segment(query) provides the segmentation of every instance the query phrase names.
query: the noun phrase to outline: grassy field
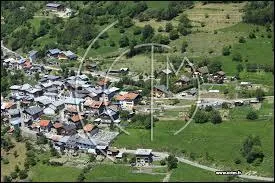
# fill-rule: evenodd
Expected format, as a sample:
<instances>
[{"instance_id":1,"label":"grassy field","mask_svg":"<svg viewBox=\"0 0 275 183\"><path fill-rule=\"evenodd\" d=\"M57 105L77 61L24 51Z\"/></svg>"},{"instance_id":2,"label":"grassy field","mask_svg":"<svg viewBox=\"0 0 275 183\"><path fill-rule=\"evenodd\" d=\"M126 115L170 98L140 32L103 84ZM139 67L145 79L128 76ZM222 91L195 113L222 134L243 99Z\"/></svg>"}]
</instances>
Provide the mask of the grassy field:
<instances>
[{"instance_id":1,"label":"grassy field","mask_svg":"<svg viewBox=\"0 0 275 183\"><path fill-rule=\"evenodd\" d=\"M205 170L185 164L181 163L179 163L177 168L173 170L170 179L170 181L175 182L190 181L195 182L200 181L198 182L204 181L202 182L213 181L219 181L217 182L225 181L225 177L223 176L216 176L214 172L210 172Z\"/></svg>"},{"instance_id":2,"label":"grassy field","mask_svg":"<svg viewBox=\"0 0 275 183\"><path fill-rule=\"evenodd\" d=\"M249 121L245 119L247 110L243 109L243 115L218 125L213 125L212 123L200 124L192 123L183 131L177 135L173 135L173 133L180 129L186 123L183 121L162 121L156 122L154 129L153 141L150 141L150 130L134 129L126 129L131 135L121 134L113 144L117 147L124 147L132 149L141 148L152 148L153 150L173 152L179 152L185 149L187 157L191 153L195 153L196 160L205 163L216 166L222 169L226 168L239 169L245 172L252 169L262 175L273 175L273 148L271 148L273 143L273 130L274 126L272 120L263 120ZM250 134L259 136L261 140L263 149L265 156L264 160L260 166L255 167L246 163L245 159L240 154L240 150L243 140ZM242 162L240 165L236 165L233 161L237 158L240 158ZM265 105L259 112L267 110L268 105ZM206 161L205 153L208 152L210 158Z\"/></svg>"},{"instance_id":3,"label":"grassy field","mask_svg":"<svg viewBox=\"0 0 275 183\"><path fill-rule=\"evenodd\" d=\"M92 169L90 173L87 173L86 177L86 181L93 182L100 182L104 181L113 182L118 182L122 181L129 182L137 182L141 181L146 182L160 182L165 177L162 175L153 175L142 173L132 173L133 169L134 168L123 166L125 165L105 165L101 164L103 165L98 165L93 169Z\"/></svg>"},{"instance_id":4,"label":"grassy field","mask_svg":"<svg viewBox=\"0 0 275 183\"><path fill-rule=\"evenodd\" d=\"M85 181L89 182L108 181L112 181L110 182L116 181L120 182L121 181L133 182L144 181L151 182L158 181L158 182L162 180L164 176L162 175L152 175L143 173L137 174L132 172L133 168L122 165L113 165L101 164L99 165L95 165L90 172L86 173L85 176L86 177ZM70 167L60 166L62 167L57 167L39 164L32 168L31 173L31 177L32 181L39 182L47 181L48 182L71 182L76 180L81 171L81 169Z\"/></svg>"},{"instance_id":5,"label":"grassy field","mask_svg":"<svg viewBox=\"0 0 275 183\"><path fill-rule=\"evenodd\" d=\"M16 142L15 140L12 140L13 144L14 142L15 147L11 149L8 153L1 149L1 157L8 159L9 163L10 164L4 164L1 160L1 179L4 175L8 175L15 170L15 166L18 165L21 170L24 166L24 162L26 157L25 153L26 153L25 143ZM14 154L12 154L16 151L17 151L18 157L14 157Z\"/></svg>"},{"instance_id":6,"label":"grassy field","mask_svg":"<svg viewBox=\"0 0 275 183\"><path fill-rule=\"evenodd\" d=\"M74 168L70 167L63 167L65 166L59 167L50 166L39 164L36 165L36 166L31 169L31 177L32 181L37 182L67 182L76 181L77 177L81 171L81 169Z\"/></svg>"}]
</instances>

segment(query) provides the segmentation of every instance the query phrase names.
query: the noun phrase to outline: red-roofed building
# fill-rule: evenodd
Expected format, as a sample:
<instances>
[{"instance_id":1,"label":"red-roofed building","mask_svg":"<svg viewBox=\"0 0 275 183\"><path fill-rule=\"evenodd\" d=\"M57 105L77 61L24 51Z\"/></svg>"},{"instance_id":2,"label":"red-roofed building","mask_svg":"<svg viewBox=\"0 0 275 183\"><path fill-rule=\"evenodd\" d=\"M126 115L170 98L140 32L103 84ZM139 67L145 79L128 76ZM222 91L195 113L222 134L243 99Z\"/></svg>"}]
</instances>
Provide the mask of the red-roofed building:
<instances>
[{"instance_id":1,"label":"red-roofed building","mask_svg":"<svg viewBox=\"0 0 275 183\"><path fill-rule=\"evenodd\" d=\"M81 121L83 118L80 114L76 114L70 118L70 121L75 124L77 129L80 129L82 125Z\"/></svg>"},{"instance_id":2,"label":"red-roofed building","mask_svg":"<svg viewBox=\"0 0 275 183\"><path fill-rule=\"evenodd\" d=\"M49 132L52 126L52 124L50 120L40 120L39 124L40 128L40 131L45 131Z\"/></svg>"},{"instance_id":3,"label":"red-roofed building","mask_svg":"<svg viewBox=\"0 0 275 183\"><path fill-rule=\"evenodd\" d=\"M97 128L98 127L92 124L86 124L83 128L83 129L85 133L89 133L91 135L97 134L96 133L100 130Z\"/></svg>"},{"instance_id":4,"label":"red-roofed building","mask_svg":"<svg viewBox=\"0 0 275 183\"><path fill-rule=\"evenodd\" d=\"M124 94L115 96L115 98L120 104L122 109L125 110L132 111L134 107L135 104L137 104L141 97L138 93L131 92Z\"/></svg>"},{"instance_id":5,"label":"red-roofed building","mask_svg":"<svg viewBox=\"0 0 275 183\"><path fill-rule=\"evenodd\" d=\"M32 66L32 64L30 60L28 59L24 62L23 67L25 69L30 69Z\"/></svg>"},{"instance_id":6,"label":"red-roofed building","mask_svg":"<svg viewBox=\"0 0 275 183\"><path fill-rule=\"evenodd\" d=\"M53 127L51 130L52 132L58 135L60 135L63 129L63 124L61 123L55 123L54 122Z\"/></svg>"}]
</instances>

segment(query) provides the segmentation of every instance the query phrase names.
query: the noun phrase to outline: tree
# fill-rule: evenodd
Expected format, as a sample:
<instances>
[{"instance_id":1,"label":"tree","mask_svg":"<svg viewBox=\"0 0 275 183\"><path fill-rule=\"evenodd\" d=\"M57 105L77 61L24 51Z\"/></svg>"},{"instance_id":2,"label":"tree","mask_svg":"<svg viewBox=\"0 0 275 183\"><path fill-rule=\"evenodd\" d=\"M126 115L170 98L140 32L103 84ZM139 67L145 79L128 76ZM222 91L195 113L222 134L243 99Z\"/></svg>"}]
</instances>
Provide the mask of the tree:
<instances>
[{"instance_id":1,"label":"tree","mask_svg":"<svg viewBox=\"0 0 275 183\"><path fill-rule=\"evenodd\" d=\"M242 35L239 39L239 43L245 43L246 41L244 37Z\"/></svg>"},{"instance_id":2,"label":"tree","mask_svg":"<svg viewBox=\"0 0 275 183\"><path fill-rule=\"evenodd\" d=\"M21 170L19 173L19 177L20 179L24 179L28 177L27 171L25 170Z\"/></svg>"},{"instance_id":3,"label":"tree","mask_svg":"<svg viewBox=\"0 0 275 183\"><path fill-rule=\"evenodd\" d=\"M127 120L129 117L129 111L126 111L124 110L120 112L120 118L123 120Z\"/></svg>"},{"instance_id":4,"label":"tree","mask_svg":"<svg viewBox=\"0 0 275 183\"><path fill-rule=\"evenodd\" d=\"M194 119L195 123L206 123L208 120L208 115L205 111L201 110L197 110L197 113L195 114Z\"/></svg>"},{"instance_id":5,"label":"tree","mask_svg":"<svg viewBox=\"0 0 275 183\"><path fill-rule=\"evenodd\" d=\"M89 158L89 162L94 162L96 160L96 156L93 154L91 154Z\"/></svg>"},{"instance_id":6,"label":"tree","mask_svg":"<svg viewBox=\"0 0 275 183\"><path fill-rule=\"evenodd\" d=\"M162 166L166 165L166 161L165 160L161 160L160 163Z\"/></svg>"},{"instance_id":7,"label":"tree","mask_svg":"<svg viewBox=\"0 0 275 183\"><path fill-rule=\"evenodd\" d=\"M167 22L165 26L165 31L167 32L171 32L169 31L173 30L173 27L172 23L168 22Z\"/></svg>"},{"instance_id":8,"label":"tree","mask_svg":"<svg viewBox=\"0 0 275 183\"><path fill-rule=\"evenodd\" d=\"M142 31L142 36L143 40L150 39L152 38L154 34L154 30L151 25L145 25Z\"/></svg>"},{"instance_id":9,"label":"tree","mask_svg":"<svg viewBox=\"0 0 275 183\"><path fill-rule=\"evenodd\" d=\"M255 111L251 110L250 110L247 115L246 118L250 120L254 120L258 119L258 115Z\"/></svg>"},{"instance_id":10,"label":"tree","mask_svg":"<svg viewBox=\"0 0 275 183\"><path fill-rule=\"evenodd\" d=\"M191 105L191 109L190 107L188 114L188 117L191 118L196 108L196 105Z\"/></svg>"},{"instance_id":11,"label":"tree","mask_svg":"<svg viewBox=\"0 0 275 183\"><path fill-rule=\"evenodd\" d=\"M247 137L243 143L241 150L242 155L245 157L248 163L252 163L255 162L256 164L257 165L263 161L264 155L263 151L262 151L260 138L257 136L251 136L251 135Z\"/></svg>"},{"instance_id":12,"label":"tree","mask_svg":"<svg viewBox=\"0 0 275 183\"><path fill-rule=\"evenodd\" d=\"M39 79L39 73L37 71L34 76L36 81L40 80Z\"/></svg>"},{"instance_id":13,"label":"tree","mask_svg":"<svg viewBox=\"0 0 275 183\"><path fill-rule=\"evenodd\" d=\"M215 61L210 62L209 66L208 69L209 67L209 72L214 74L215 73L222 70L222 64L219 60L215 60Z\"/></svg>"},{"instance_id":14,"label":"tree","mask_svg":"<svg viewBox=\"0 0 275 183\"><path fill-rule=\"evenodd\" d=\"M187 52L186 51L186 47L187 49L188 45L187 41L183 41L182 44L181 49L181 53Z\"/></svg>"},{"instance_id":15,"label":"tree","mask_svg":"<svg viewBox=\"0 0 275 183\"><path fill-rule=\"evenodd\" d=\"M17 174L20 170L18 165L16 165L15 168L15 172L17 172Z\"/></svg>"},{"instance_id":16,"label":"tree","mask_svg":"<svg viewBox=\"0 0 275 183\"><path fill-rule=\"evenodd\" d=\"M70 70L70 76L75 76L76 75L74 70Z\"/></svg>"},{"instance_id":17,"label":"tree","mask_svg":"<svg viewBox=\"0 0 275 183\"><path fill-rule=\"evenodd\" d=\"M226 56L230 55L230 47L229 46L225 46L224 48L223 46L222 53L225 57Z\"/></svg>"},{"instance_id":18,"label":"tree","mask_svg":"<svg viewBox=\"0 0 275 183\"><path fill-rule=\"evenodd\" d=\"M219 111L215 110L214 110L210 112L210 120L213 124L217 124L222 122L222 118Z\"/></svg>"},{"instance_id":19,"label":"tree","mask_svg":"<svg viewBox=\"0 0 275 183\"><path fill-rule=\"evenodd\" d=\"M11 172L10 176L12 179L16 179L18 177L17 172Z\"/></svg>"},{"instance_id":20,"label":"tree","mask_svg":"<svg viewBox=\"0 0 275 183\"><path fill-rule=\"evenodd\" d=\"M9 176L5 176L7 175L3 176L3 182L12 182L12 178Z\"/></svg>"},{"instance_id":21,"label":"tree","mask_svg":"<svg viewBox=\"0 0 275 183\"><path fill-rule=\"evenodd\" d=\"M256 98L260 101L262 101L263 100L265 95L264 91L260 88L257 88L255 92Z\"/></svg>"},{"instance_id":22,"label":"tree","mask_svg":"<svg viewBox=\"0 0 275 183\"><path fill-rule=\"evenodd\" d=\"M129 46L129 40L127 36L125 35L124 37L123 35L119 41L120 47L124 47Z\"/></svg>"},{"instance_id":23,"label":"tree","mask_svg":"<svg viewBox=\"0 0 275 183\"><path fill-rule=\"evenodd\" d=\"M244 69L242 64L240 62L236 67L237 71L240 72L244 70L242 69Z\"/></svg>"},{"instance_id":24,"label":"tree","mask_svg":"<svg viewBox=\"0 0 275 183\"><path fill-rule=\"evenodd\" d=\"M77 182L83 182L85 180L85 176L83 172L82 172L78 175L77 180Z\"/></svg>"},{"instance_id":25,"label":"tree","mask_svg":"<svg viewBox=\"0 0 275 183\"><path fill-rule=\"evenodd\" d=\"M241 62L242 60L242 56L239 52L235 52L237 53L234 53L232 57L232 61Z\"/></svg>"},{"instance_id":26,"label":"tree","mask_svg":"<svg viewBox=\"0 0 275 183\"><path fill-rule=\"evenodd\" d=\"M179 38L178 32L175 28L174 30L171 30L169 34L169 38L172 40L175 40Z\"/></svg>"},{"instance_id":27,"label":"tree","mask_svg":"<svg viewBox=\"0 0 275 183\"><path fill-rule=\"evenodd\" d=\"M256 37L254 33L252 32L249 33L249 38L251 39L255 39Z\"/></svg>"},{"instance_id":28,"label":"tree","mask_svg":"<svg viewBox=\"0 0 275 183\"><path fill-rule=\"evenodd\" d=\"M41 134L43 135L39 135L37 138L37 144L47 144L48 142L48 141L45 135Z\"/></svg>"},{"instance_id":29,"label":"tree","mask_svg":"<svg viewBox=\"0 0 275 183\"><path fill-rule=\"evenodd\" d=\"M177 168L178 159L173 155L169 155L166 159L168 168L170 170Z\"/></svg>"}]
</instances>

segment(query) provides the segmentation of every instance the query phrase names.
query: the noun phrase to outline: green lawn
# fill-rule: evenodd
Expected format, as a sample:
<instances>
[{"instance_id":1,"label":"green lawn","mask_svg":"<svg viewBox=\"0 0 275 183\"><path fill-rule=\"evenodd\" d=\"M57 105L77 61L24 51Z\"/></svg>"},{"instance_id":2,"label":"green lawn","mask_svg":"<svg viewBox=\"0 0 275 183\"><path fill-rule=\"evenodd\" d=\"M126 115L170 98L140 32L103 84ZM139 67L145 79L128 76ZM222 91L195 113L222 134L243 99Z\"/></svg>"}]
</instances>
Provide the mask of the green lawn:
<instances>
[{"instance_id":1,"label":"green lawn","mask_svg":"<svg viewBox=\"0 0 275 183\"><path fill-rule=\"evenodd\" d=\"M168 7L169 1L146 1L147 4L149 8L155 9L159 9L164 8L164 9Z\"/></svg>"},{"instance_id":2,"label":"green lawn","mask_svg":"<svg viewBox=\"0 0 275 183\"><path fill-rule=\"evenodd\" d=\"M131 167L127 167L123 165L105 165L101 164L103 165L97 165L95 169L92 168L91 172L86 174L86 178L85 180L89 182L106 182L104 181L113 182L118 182L122 181L127 182L140 182L138 181L147 182L161 182L164 177L164 175L153 175L141 173L133 173L133 168Z\"/></svg>"},{"instance_id":3,"label":"green lawn","mask_svg":"<svg viewBox=\"0 0 275 183\"><path fill-rule=\"evenodd\" d=\"M81 169L69 167L63 167L65 166L59 167L50 166L39 164L38 164L32 168L31 171L31 178L33 182L69 182L76 181L78 175L80 174L81 170Z\"/></svg>"},{"instance_id":4,"label":"green lawn","mask_svg":"<svg viewBox=\"0 0 275 183\"><path fill-rule=\"evenodd\" d=\"M170 179L170 181L175 182L189 181L194 182L199 182L203 181L204 182L208 181L210 182L215 181L213 182L219 181L217 182L225 181L225 176L218 176L213 172L208 171L195 167L186 164L180 163L179 163L177 168L173 170Z\"/></svg>"},{"instance_id":5,"label":"green lawn","mask_svg":"<svg viewBox=\"0 0 275 183\"><path fill-rule=\"evenodd\" d=\"M134 129L127 128L127 130L131 135L121 134L114 143L114 146L119 147L124 147L132 149L141 148L151 148L157 151L179 152L185 149L187 157L192 152L196 154L196 160L202 161L202 163L211 165L216 164L222 169L225 167L235 169L239 169L243 171L253 170L263 175L273 175L273 127L273 121L269 120L265 120L249 121L245 119L247 110L238 110L243 112L244 114L237 118L235 113L235 118L218 125L215 125L211 123L201 124L192 123L183 131L177 135L173 135L173 133L180 129L185 123L184 121L162 121L156 122L154 129L153 141L150 141L150 130ZM263 149L265 156L264 160L260 166L256 167L248 164L240 154L240 150L243 140L250 134L259 136L261 140ZM242 162L240 165L236 165L233 161L237 158L240 158ZM207 151L209 155L209 161L205 157ZM266 109L262 108L259 112ZM264 107L271 107L267 105Z\"/></svg>"},{"instance_id":6,"label":"green lawn","mask_svg":"<svg viewBox=\"0 0 275 183\"><path fill-rule=\"evenodd\" d=\"M12 141L14 144L16 146L7 152L5 152L2 148L1 151L1 157L9 160L9 164L4 164L1 160L1 179L3 175L8 175L15 170L15 166L18 165L20 169L24 167L24 162L26 157L25 153L26 153L25 143L20 142L16 142L13 138ZM17 151L18 157L15 157L13 153L15 152L13 151Z\"/></svg>"},{"instance_id":7,"label":"green lawn","mask_svg":"<svg viewBox=\"0 0 275 183\"><path fill-rule=\"evenodd\" d=\"M153 175L141 173L134 173L131 171L135 170L131 167L128 167L124 165L113 165L102 164L96 165L92 168L90 172L86 173L85 176L86 177L85 181L90 182L108 181L113 182L127 181L128 182L137 182L141 181L152 182L157 182L161 181L164 177L163 175ZM37 182L45 182L43 181L52 182L65 182L65 181L69 182L76 181L77 178L81 171L81 169L69 167L62 166L58 167L39 164L31 169L31 177L32 181Z\"/></svg>"}]
</instances>

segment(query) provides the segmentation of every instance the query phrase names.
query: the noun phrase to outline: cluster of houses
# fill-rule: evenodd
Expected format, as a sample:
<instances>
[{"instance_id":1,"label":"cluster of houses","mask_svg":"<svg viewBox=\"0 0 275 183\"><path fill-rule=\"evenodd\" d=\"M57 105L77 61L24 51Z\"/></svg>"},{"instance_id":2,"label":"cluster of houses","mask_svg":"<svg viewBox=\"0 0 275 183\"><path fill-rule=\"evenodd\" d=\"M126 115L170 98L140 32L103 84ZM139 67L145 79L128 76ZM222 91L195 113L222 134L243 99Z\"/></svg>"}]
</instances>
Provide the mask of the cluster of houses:
<instances>
[{"instance_id":1,"label":"cluster of houses","mask_svg":"<svg viewBox=\"0 0 275 183\"><path fill-rule=\"evenodd\" d=\"M14 129L16 127L21 127L27 131L35 134L35 136L43 134L52 141L57 148L63 148L89 150L93 149L107 152L108 146L111 142L119 133L107 130L111 125L120 123L119 111L126 110L130 112L134 111L135 106L141 98L140 93L136 91L130 92L121 92L120 88L110 87L110 81L106 79L101 79L97 82L92 83L87 76L83 75L71 76L67 78L63 78L59 76L51 75L45 75L40 79L36 85L32 86L30 84L14 85L10 87L10 95L7 100L1 99L1 111L5 119L6 123Z\"/></svg>"}]
</instances>

